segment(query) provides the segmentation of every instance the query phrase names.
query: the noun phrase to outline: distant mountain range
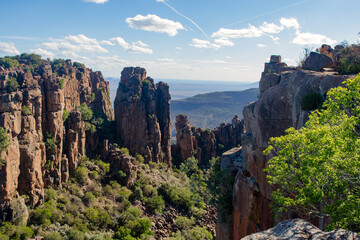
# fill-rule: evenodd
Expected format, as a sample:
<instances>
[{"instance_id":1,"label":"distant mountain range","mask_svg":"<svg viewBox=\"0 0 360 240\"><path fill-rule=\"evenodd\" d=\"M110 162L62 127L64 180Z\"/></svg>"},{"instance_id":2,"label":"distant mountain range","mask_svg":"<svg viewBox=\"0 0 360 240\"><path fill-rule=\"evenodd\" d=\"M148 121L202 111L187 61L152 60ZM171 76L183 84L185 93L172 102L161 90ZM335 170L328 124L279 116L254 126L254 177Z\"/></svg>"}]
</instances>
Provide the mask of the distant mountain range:
<instances>
[{"instance_id":1,"label":"distant mountain range","mask_svg":"<svg viewBox=\"0 0 360 240\"><path fill-rule=\"evenodd\" d=\"M157 82L162 81L169 84L170 89L170 93L173 100L183 99L194 96L198 94L202 94L207 93L219 91L235 91L233 90L239 91L252 88L258 88L258 82L248 83L250 82L237 82L217 81L195 80L190 80L168 79L153 79ZM115 97L119 81L120 81L120 77L116 78L117 77L107 77L105 80L109 81L110 85L111 102L114 102Z\"/></svg>"},{"instance_id":2,"label":"distant mountain range","mask_svg":"<svg viewBox=\"0 0 360 240\"><path fill-rule=\"evenodd\" d=\"M229 123L236 113L242 119L242 109L249 103L256 100L259 93L258 88L253 88L241 91L234 91L214 92L203 94L199 94L189 98L171 101L171 116L173 128L173 135L174 133L175 116L182 113L187 115L191 125L202 128L208 128L212 129L220 125L221 122Z\"/></svg>"}]
</instances>

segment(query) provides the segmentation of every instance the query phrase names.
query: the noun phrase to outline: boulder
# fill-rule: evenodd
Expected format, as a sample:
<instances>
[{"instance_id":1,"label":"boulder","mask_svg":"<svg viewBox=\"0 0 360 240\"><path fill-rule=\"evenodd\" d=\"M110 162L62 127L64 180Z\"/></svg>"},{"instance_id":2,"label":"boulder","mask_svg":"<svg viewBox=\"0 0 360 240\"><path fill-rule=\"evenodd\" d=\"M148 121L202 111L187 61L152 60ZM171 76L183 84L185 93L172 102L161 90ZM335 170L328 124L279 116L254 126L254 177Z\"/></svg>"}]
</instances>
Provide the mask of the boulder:
<instances>
[{"instance_id":1,"label":"boulder","mask_svg":"<svg viewBox=\"0 0 360 240\"><path fill-rule=\"evenodd\" d=\"M330 57L324 54L320 54L315 52L311 52L309 56L305 61L305 69L309 70L318 71L322 70L324 68L329 68L331 65L333 61L332 60Z\"/></svg>"},{"instance_id":2,"label":"boulder","mask_svg":"<svg viewBox=\"0 0 360 240\"><path fill-rule=\"evenodd\" d=\"M249 235L241 239L244 240L266 240L270 239L275 240L289 240L293 239L300 240L314 240L335 239L339 239L356 240L360 239L360 235L359 234L341 229L337 229L330 232L324 232L319 229L312 224L302 219L294 219L281 222L274 227L265 231Z\"/></svg>"}]
</instances>

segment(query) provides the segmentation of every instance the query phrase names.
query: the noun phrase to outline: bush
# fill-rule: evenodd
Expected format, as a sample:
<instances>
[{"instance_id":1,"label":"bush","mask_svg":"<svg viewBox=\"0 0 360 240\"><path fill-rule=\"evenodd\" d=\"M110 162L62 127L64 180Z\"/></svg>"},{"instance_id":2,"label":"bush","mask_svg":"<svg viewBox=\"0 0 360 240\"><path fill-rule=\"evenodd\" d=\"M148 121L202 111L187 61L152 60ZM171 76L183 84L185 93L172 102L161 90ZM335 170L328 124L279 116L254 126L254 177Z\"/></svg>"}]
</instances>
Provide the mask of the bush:
<instances>
[{"instance_id":1,"label":"bush","mask_svg":"<svg viewBox=\"0 0 360 240\"><path fill-rule=\"evenodd\" d=\"M7 149L7 148L10 144L9 137L6 130L4 129L6 128L0 127L0 153L6 149Z\"/></svg>"},{"instance_id":2,"label":"bush","mask_svg":"<svg viewBox=\"0 0 360 240\"><path fill-rule=\"evenodd\" d=\"M81 231L75 229L71 229L67 231L66 234L67 235L69 240L84 240L85 238L85 234Z\"/></svg>"},{"instance_id":3,"label":"bush","mask_svg":"<svg viewBox=\"0 0 360 240\"><path fill-rule=\"evenodd\" d=\"M53 71L57 71L62 67L65 65L66 65L66 63L64 59L54 59L54 60L50 62L50 63L52 67Z\"/></svg>"},{"instance_id":4,"label":"bush","mask_svg":"<svg viewBox=\"0 0 360 240\"><path fill-rule=\"evenodd\" d=\"M88 107L86 103L82 103L79 107L81 114L83 120L86 121L90 121L92 119L93 115L93 111Z\"/></svg>"},{"instance_id":5,"label":"bush","mask_svg":"<svg viewBox=\"0 0 360 240\"><path fill-rule=\"evenodd\" d=\"M147 202L148 207L155 213L162 214L165 207L165 202L161 196L156 196L154 197L150 197Z\"/></svg>"},{"instance_id":6,"label":"bush","mask_svg":"<svg viewBox=\"0 0 360 240\"><path fill-rule=\"evenodd\" d=\"M44 240L62 240L63 238L60 233L56 232L50 232L52 233L47 233L43 236L44 238Z\"/></svg>"},{"instance_id":7,"label":"bush","mask_svg":"<svg viewBox=\"0 0 360 240\"><path fill-rule=\"evenodd\" d=\"M63 109L63 117L62 118L64 123L66 121L70 114L66 109Z\"/></svg>"},{"instance_id":8,"label":"bush","mask_svg":"<svg viewBox=\"0 0 360 240\"><path fill-rule=\"evenodd\" d=\"M79 166L81 167L78 167L75 171L75 179L81 184L85 184L87 182L88 178L88 173L87 168L83 167Z\"/></svg>"},{"instance_id":9,"label":"bush","mask_svg":"<svg viewBox=\"0 0 360 240\"><path fill-rule=\"evenodd\" d=\"M121 148L120 151L121 154L124 154L129 155L129 150L126 148Z\"/></svg>"},{"instance_id":10,"label":"bush","mask_svg":"<svg viewBox=\"0 0 360 240\"><path fill-rule=\"evenodd\" d=\"M30 108L26 105L23 105L21 111L23 116L24 114L25 116L30 114L31 112Z\"/></svg>"},{"instance_id":11,"label":"bush","mask_svg":"<svg viewBox=\"0 0 360 240\"><path fill-rule=\"evenodd\" d=\"M73 62L73 66L79 68L85 68L85 65L81 63L77 62Z\"/></svg>"},{"instance_id":12,"label":"bush","mask_svg":"<svg viewBox=\"0 0 360 240\"><path fill-rule=\"evenodd\" d=\"M63 89L64 89L65 85L65 79L64 78L60 78L59 80L60 88Z\"/></svg>"},{"instance_id":13,"label":"bush","mask_svg":"<svg viewBox=\"0 0 360 240\"><path fill-rule=\"evenodd\" d=\"M20 86L16 79L17 78L11 78L7 80L6 85L6 89L8 93L10 93L16 91Z\"/></svg>"},{"instance_id":14,"label":"bush","mask_svg":"<svg viewBox=\"0 0 360 240\"><path fill-rule=\"evenodd\" d=\"M325 100L323 96L320 93L316 92L312 92L314 93L310 93L305 96L304 97L301 102L301 109L306 111L310 111L318 109L320 109L322 105Z\"/></svg>"},{"instance_id":15,"label":"bush","mask_svg":"<svg viewBox=\"0 0 360 240\"><path fill-rule=\"evenodd\" d=\"M356 74L360 72L360 43L356 44L348 45L347 44L339 45L335 47L335 61L334 66L337 71L341 74Z\"/></svg>"},{"instance_id":16,"label":"bush","mask_svg":"<svg viewBox=\"0 0 360 240\"><path fill-rule=\"evenodd\" d=\"M31 65L40 65L42 61L41 56L33 53L29 54L25 53L23 53L18 57L21 59L27 60L29 61Z\"/></svg>"},{"instance_id":17,"label":"bush","mask_svg":"<svg viewBox=\"0 0 360 240\"><path fill-rule=\"evenodd\" d=\"M45 144L47 148L47 150L53 151L57 149L57 140L55 138L51 137L52 136L48 133L47 132L47 136Z\"/></svg>"},{"instance_id":18,"label":"bush","mask_svg":"<svg viewBox=\"0 0 360 240\"><path fill-rule=\"evenodd\" d=\"M6 57L2 57L1 59L0 57L0 65L4 67L5 68L9 69L18 67L19 66L19 62L15 59Z\"/></svg>"},{"instance_id":19,"label":"bush","mask_svg":"<svg viewBox=\"0 0 360 240\"><path fill-rule=\"evenodd\" d=\"M144 157L142 155L138 154L136 154L135 157L137 161L137 162L142 163L144 163Z\"/></svg>"},{"instance_id":20,"label":"bush","mask_svg":"<svg viewBox=\"0 0 360 240\"><path fill-rule=\"evenodd\" d=\"M193 225L195 224L195 219L193 217L189 218L181 216L177 216L175 220L175 225L180 229L188 229Z\"/></svg>"},{"instance_id":21,"label":"bush","mask_svg":"<svg viewBox=\"0 0 360 240\"><path fill-rule=\"evenodd\" d=\"M96 197L90 192L86 192L83 197L83 202L88 205L94 203L96 201Z\"/></svg>"},{"instance_id":22,"label":"bush","mask_svg":"<svg viewBox=\"0 0 360 240\"><path fill-rule=\"evenodd\" d=\"M92 133L93 135L96 131L96 126L88 122L85 122L85 131L88 131Z\"/></svg>"}]
</instances>

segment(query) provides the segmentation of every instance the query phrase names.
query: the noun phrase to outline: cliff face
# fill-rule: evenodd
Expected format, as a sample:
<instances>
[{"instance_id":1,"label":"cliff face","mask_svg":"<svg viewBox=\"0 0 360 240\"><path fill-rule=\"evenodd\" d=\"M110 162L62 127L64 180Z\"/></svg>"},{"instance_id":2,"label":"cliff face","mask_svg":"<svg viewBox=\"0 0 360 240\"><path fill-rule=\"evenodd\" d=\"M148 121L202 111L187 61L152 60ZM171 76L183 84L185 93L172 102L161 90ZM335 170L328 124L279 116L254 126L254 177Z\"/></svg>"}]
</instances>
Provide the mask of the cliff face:
<instances>
[{"instance_id":1,"label":"cliff face","mask_svg":"<svg viewBox=\"0 0 360 240\"><path fill-rule=\"evenodd\" d=\"M324 96L329 89L338 86L350 76L337 75L333 72L317 72L305 70L297 70L293 68L288 68L285 63L281 63L281 58L278 56L272 56L270 63L266 63L259 85L260 91L260 97L258 101L251 103L243 109L245 132L242 137L242 148L244 159L244 163L243 170L238 172L235 181L233 193L233 205L234 205L232 226L233 232L233 239L238 239L254 232L263 230L274 226L275 222L273 215L270 210L271 194L271 186L267 183L265 174L263 170L268 160L268 156L264 156L263 152L268 145L269 138L283 135L285 130L290 127L298 129L303 126L307 119L308 112L301 110L301 101L308 93L317 92Z\"/></svg>"},{"instance_id":2,"label":"cliff face","mask_svg":"<svg viewBox=\"0 0 360 240\"><path fill-rule=\"evenodd\" d=\"M170 166L171 164L171 144L170 105L170 100L169 87L166 83L160 82L156 85L151 77L146 77L146 69L129 67L123 70L121 76L121 81L118 87L114 105L116 122L116 128L120 141L121 146L129 148L131 154L142 154L148 162L154 162L165 163Z\"/></svg>"},{"instance_id":3,"label":"cliff face","mask_svg":"<svg viewBox=\"0 0 360 240\"><path fill-rule=\"evenodd\" d=\"M49 62L43 60L39 66L34 66L24 59L17 68L9 69L0 68L0 126L6 129L10 138L10 146L0 154L5 163L0 169L0 191L1 219L11 219L11 201L20 195L27 194L30 198L31 207L42 203L44 198L43 186L54 185L60 187L62 182L67 180L70 174L74 172L80 156L85 156L85 124L78 109L81 103L87 103L92 109L109 121L114 118L109 96L109 85L104 80L100 72L95 72L82 66L76 68L69 59L60 66L51 66ZM20 85L13 88L7 87L9 81L15 81ZM70 114L66 122L62 121L64 112Z\"/></svg>"}]
</instances>

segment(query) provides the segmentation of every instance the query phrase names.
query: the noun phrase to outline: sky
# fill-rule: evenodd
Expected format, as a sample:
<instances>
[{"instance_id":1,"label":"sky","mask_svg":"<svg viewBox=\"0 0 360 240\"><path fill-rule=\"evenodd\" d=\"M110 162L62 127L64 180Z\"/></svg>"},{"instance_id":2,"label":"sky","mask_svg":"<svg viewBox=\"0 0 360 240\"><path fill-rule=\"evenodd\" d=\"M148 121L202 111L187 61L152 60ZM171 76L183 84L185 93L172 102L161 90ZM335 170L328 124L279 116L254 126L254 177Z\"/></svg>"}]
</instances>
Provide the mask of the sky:
<instances>
[{"instance_id":1,"label":"sky","mask_svg":"<svg viewBox=\"0 0 360 240\"><path fill-rule=\"evenodd\" d=\"M24 52L38 54L45 58L62 58L80 62L96 71L101 71L105 77L119 77L123 68L129 66L138 66L146 68L148 75L155 79L179 79L254 82L259 80L265 63L269 60L270 55L281 55L283 61L295 67L304 48L316 49L324 43L334 46L345 40L350 43L358 42L360 29L360 0L10 0L0 0L0 14L2 21L0 33L0 57L16 55Z\"/></svg>"}]
</instances>

